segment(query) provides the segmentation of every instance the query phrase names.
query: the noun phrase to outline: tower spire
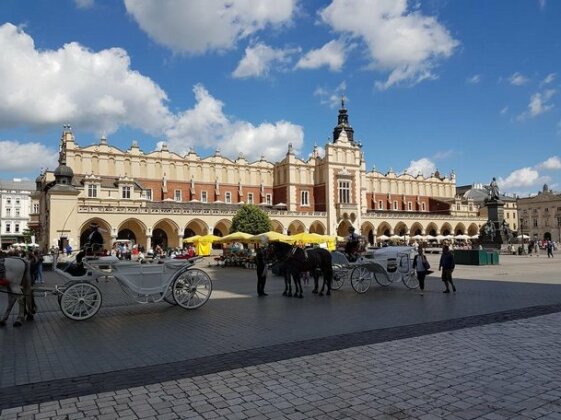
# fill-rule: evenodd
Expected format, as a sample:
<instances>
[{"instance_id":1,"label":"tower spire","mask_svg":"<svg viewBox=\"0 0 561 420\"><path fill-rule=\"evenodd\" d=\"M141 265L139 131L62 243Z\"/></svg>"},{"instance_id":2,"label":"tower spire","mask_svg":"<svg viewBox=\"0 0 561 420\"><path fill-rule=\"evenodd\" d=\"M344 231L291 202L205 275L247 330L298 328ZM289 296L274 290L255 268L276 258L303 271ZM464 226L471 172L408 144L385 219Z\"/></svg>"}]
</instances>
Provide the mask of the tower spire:
<instances>
[{"instance_id":1,"label":"tower spire","mask_svg":"<svg viewBox=\"0 0 561 420\"><path fill-rule=\"evenodd\" d=\"M354 131L349 122L349 117L347 111L345 107L345 99L346 99L344 95L342 95L341 100L341 108L339 109L338 122L337 126L334 128L333 135L333 142L337 141L342 130L345 130L347 137L350 142L354 144Z\"/></svg>"}]
</instances>

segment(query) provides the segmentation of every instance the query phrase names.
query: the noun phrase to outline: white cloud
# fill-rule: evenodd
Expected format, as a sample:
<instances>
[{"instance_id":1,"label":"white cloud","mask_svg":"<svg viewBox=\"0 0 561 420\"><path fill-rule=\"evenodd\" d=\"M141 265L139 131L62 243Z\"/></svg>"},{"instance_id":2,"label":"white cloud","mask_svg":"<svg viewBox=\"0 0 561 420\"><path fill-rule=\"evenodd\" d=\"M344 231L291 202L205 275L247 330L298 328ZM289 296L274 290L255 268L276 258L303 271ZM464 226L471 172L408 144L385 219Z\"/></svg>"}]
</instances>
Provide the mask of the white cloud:
<instances>
[{"instance_id":1,"label":"white cloud","mask_svg":"<svg viewBox=\"0 0 561 420\"><path fill-rule=\"evenodd\" d=\"M249 160L258 160L262 154L270 161L280 160L286 153L288 145L291 142L296 152L302 149L304 135L302 127L286 121L278 121L274 123L263 123L256 126L249 122L237 120L225 115L222 108L224 104L213 96L200 84L193 87L197 104L193 108L178 115L173 127L167 131L169 149L184 155L192 146L211 148L219 148L223 155L233 158L237 157L239 153L243 153Z\"/></svg>"},{"instance_id":2,"label":"white cloud","mask_svg":"<svg viewBox=\"0 0 561 420\"><path fill-rule=\"evenodd\" d=\"M451 150L446 150L437 152L434 154L433 159L438 160L450 159L451 158L457 154L458 153L454 150L453 150L449 149Z\"/></svg>"},{"instance_id":3,"label":"white cloud","mask_svg":"<svg viewBox=\"0 0 561 420\"><path fill-rule=\"evenodd\" d=\"M239 40L268 27L289 24L295 11L297 0L191 0L187 1L179 0L125 0L126 9L139 25L152 39L178 53L186 53L201 54L211 50L224 50L233 48Z\"/></svg>"},{"instance_id":4,"label":"white cloud","mask_svg":"<svg viewBox=\"0 0 561 420\"><path fill-rule=\"evenodd\" d=\"M247 47L245 51L245 55L241 60L232 75L235 78L263 77L268 75L272 66L275 64L281 68L289 62L290 62L290 54L291 54L297 51L293 49L276 49L261 43L257 43L256 45Z\"/></svg>"},{"instance_id":5,"label":"white cloud","mask_svg":"<svg viewBox=\"0 0 561 420\"><path fill-rule=\"evenodd\" d=\"M549 73L542 82L541 84L543 85L551 83L555 80L556 76L556 73Z\"/></svg>"},{"instance_id":6,"label":"white cloud","mask_svg":"<svg viewBox=\"0 0 561 420\"><path fill-rule=\"evenodd\" d=\"M518 72L516 72L510 76L508 80L513 85L517 86L521 86L525 84L529 81L529 79L525 77L525 76Z\"/></svg>"},{"instance_id":7,"label":"white cloud","mask_svg":"<svg viewBox=\"0 0 561 420\"><path fill-rule=\"evenodd\" d=\"M475 74L467 79L466 82L472 84L476 84L480 83L481 79L481 75L477 74Z\"/></svg>"},{"instance_id":8,"label":"white cloud","mask_svg":"<svg viewBox=\"0 0 561 420\"><path fill-rule=\"evenodd\" d=\"M94 0L74 0L74 2L79 9L88 9L94 6Z\"/></svg>"},{"instance_id":9,"label":"white cloud","mask_svg":"<svg viewBox=\"0 0 561 420\"><path fill-rule=\"evenodd\" d=\"M423 176L427 177L436 172L436 166L434 162L427 158L422 158L418 160L411 160L409 167L404 171L413 176L417 176L420 172Z\"/></svg>"},{"instance_id":10,"label":"white cloud","mask_svg":"<svg viewBox=\"0 0 561 420\"><path fill-rule=\"evenodd\" d=\"M333 0L331 4L320 12L321 19L331 26L335 31L347 34L354 38L362 39L366 44L373 68L391 73L385 82L376 83L379 89L386 89L401 83L415 84L428 79L436 79L434 69L439 59L450 57L459 43L435 17L423 15L419 10L409 9L408 0Z\"/></svg>"},{"instance_id":11,"label":"white cloud","mask_svg":"<svg viewBox=\"0 0 561 420\"><path fill-rule=\"evenodd\" d=\"M507 106L503 107L500 111L500 114L503 115L505 115L509 110L509 106Z\"/></svg>"},{"instance_id":12,"label":"white cloud","mask_svg":"<svg viewBox=\"0 0 561 420\"><path fill-rule=\"evenodd\" d=\"M549 180L549 178L547 177L540 176L538 171L536 169L529 167L523 167L525 168L518 169L512 172L505 178L500 177L497 181L498 185L502 188L506 190L510 190L514 188L522 188L534 186L539 185Z\"/></svg>"},{"instance_id":13,"label":"white cloud","mask_svg":"<svg viewBox=\"0 0 561 420\"><path fill-rule=\"evenodd\" d=\"M538 165L539 168L549 170L560 170L561 168L561 159L557 156L553 156L542 162Z\"/></svg>"},{"instance_id":14,"label":"white cloud","mask_svg":"<svg viewBox=\"0 0 561 420\"><path fill-rule=\"evenodd\" d=\"M539 92L531 96L527 111L519 115L518 118L520 120L536 117L552 109L554 106L550 101L556 92L554 89L549 89L543 92Z\"/></svg>"},{"instance_id":15,"label":"white cloud","mask_svg":"<svg viewBox=\"0 0 561 420\"><path fill-rule=\"evenodd\" d=\"M539 5L540 9L540 10L544 10L546 6L547 1L545 0L538 0Z\"/></svg>"},{"instance_id":16,"label":"white cloud","mask_svg":"<svg viewBox=\"0 0 561 420\"><path fill-rule=\"evenodd\" d=\"M332 71L340 71L345 61L345 44L338 40L333 40L318 49L312 50L307 53L300 59L296 65L296 68L307 69L316 69L323 66L327 66Z\"/></svg>"},{"instance_id":17,"label":"white cloud","mask_svg":"<svg viewBox=\"0 0 561 420\"><path fill-rule=\"evenodd\" d=\"M321 105L327 105L331 108L337 108L341 103L342 97L346 89L346 82L342 81L335 89L331 90L325 88L319 87L314 91L314 96L319 96ZM347 98L346 99L347 102L351 102Z\"/></svg>"},{"instance_id":18,"label":"white cloud","mask_svg":"<svg viewBox=\"0 0 561 420\"><path fill-rule=\"evenodd\" d=\"M6 172L39 173L42 168L48 168L53 169L57 167L58 153L56 150L48 148L42 144L34 142L23 143L18 141L4 140L0 142L0 166L1 170Z\"/></svg>"},{"instance_id":19,"label":"white cloud","mask_svg":"<svg viewBox=\"0 0 561 420\"><path fill-rule=\"evenodd\" d=\"M158 134L173 121L166 105L167 97L164 91L150 79L131 69L129 56L123 49L115 48L93 52L76 43L67 44L57 50L37 50L32 38L14 25L7 23L0 26L0 90L0 127L12 127L24 124L36 128L69 122L83 129L109 134L122 125L128 125L152 134Z\"/></svg>"}]
</instances>

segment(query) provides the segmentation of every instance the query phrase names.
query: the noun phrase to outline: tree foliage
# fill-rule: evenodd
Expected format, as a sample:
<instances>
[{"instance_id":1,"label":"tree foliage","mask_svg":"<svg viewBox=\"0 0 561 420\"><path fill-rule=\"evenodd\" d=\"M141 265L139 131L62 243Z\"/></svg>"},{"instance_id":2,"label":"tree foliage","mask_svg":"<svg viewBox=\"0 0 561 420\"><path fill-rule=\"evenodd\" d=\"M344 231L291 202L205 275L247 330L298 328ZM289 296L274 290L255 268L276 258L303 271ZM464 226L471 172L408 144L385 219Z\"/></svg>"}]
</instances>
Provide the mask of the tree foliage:
<instances>
[{"instance_id":1,"label":"tree foliage","mask_svg":"<svg viewBox=\"0 0 561 420\"><path fill-rule=\"evenodd\" d=\"M266 232L271 230L271 222L267 213L266 213L257 206L253 205L243 205L237 212L233 218L230 233L237 232L239 231L255 235Z\"/></svg>"}]
</instances>

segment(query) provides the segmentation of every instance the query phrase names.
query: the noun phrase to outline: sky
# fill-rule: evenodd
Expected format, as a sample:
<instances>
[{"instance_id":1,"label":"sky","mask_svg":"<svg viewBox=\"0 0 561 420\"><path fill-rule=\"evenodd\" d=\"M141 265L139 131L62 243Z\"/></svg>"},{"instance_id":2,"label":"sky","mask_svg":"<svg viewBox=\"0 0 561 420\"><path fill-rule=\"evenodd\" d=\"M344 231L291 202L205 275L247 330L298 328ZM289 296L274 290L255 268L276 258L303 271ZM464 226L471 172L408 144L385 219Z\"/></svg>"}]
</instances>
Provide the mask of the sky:
<instances>
[{"instance_id":1,"label":"sky","mask_svg":"<svg viewBox=\"0 0 561 420\"><path fill-rule=\"evenodd\" d=\"M1 0L0 11L0 179L35 178L44 168L55 169L62 126L69 123L80 147L96 143L105 135L111 145L127 150L135 139L146 154L163 146L182 155L193 148L202 158L219 152L235 160L241 152L249 160L281 161L290 142L299 156L306 161L316 144L322 149L331 139L343 95L356 140L362 142L367 170L430 175L437 170L446 176L454 170L458 185L489 182L496 176L501 191L524 196L538 192L546 182L555 192L561 190L561 1L545 0L418 0Z\"/></svg>"}]
</instances>

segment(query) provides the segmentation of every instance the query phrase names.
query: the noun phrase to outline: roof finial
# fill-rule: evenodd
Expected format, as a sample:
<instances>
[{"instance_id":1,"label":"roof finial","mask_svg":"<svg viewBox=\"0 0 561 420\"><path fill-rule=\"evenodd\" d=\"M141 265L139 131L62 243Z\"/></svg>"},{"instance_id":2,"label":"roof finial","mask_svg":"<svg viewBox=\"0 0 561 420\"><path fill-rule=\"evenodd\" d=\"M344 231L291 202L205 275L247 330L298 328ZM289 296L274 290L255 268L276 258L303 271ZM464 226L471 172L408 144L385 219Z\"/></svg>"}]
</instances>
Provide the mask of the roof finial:
<instances>
[{"instance_id":1,"label":"roof finial","mask_svg":"<svg viewBox=\"0 0 561 420\"><path fill-rule=\"evenodd\" d=\"M341 108L344 109L345 109L345 97L344 93L341 97Z\"/></svg>"}]
</instances>

